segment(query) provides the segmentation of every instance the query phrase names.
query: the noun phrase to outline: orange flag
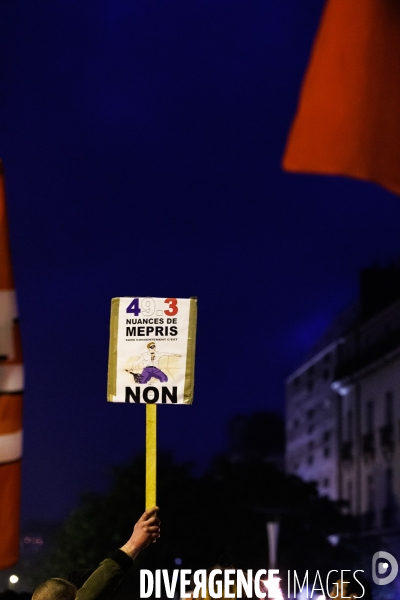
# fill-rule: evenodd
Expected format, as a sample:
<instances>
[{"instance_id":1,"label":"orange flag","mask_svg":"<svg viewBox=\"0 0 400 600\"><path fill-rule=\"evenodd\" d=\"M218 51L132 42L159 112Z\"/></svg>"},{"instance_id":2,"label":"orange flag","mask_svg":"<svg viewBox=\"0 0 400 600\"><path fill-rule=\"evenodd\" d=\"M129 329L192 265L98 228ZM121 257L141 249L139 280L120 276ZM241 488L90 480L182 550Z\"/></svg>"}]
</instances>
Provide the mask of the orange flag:
<instances>
[{"instance_id":1,"label":"orange flag","mask_svg":"<svg viewBox=\"0 0 400 600\"><path fill-rule=\"evenodd\" d=\"M297 111L288 140L283 162L284 169L290 171L342 175L373 181L400 195L400 0L328 0L315 42L307 72L304 80Z\"/></svg>"},{"instance_id":2,"label":"orange flag","mask_svg":"<svg viewBox=\"0 0 400 600\"><path fill-rule=\"evenodd\" d=\"M6 212L3 167L0 161L0 570L13 566L18 561L19 551L19 522L22 444L22 405L23 373L22 356L18 324L16 302L11 265Z\"/></svg>"}]
</instances>

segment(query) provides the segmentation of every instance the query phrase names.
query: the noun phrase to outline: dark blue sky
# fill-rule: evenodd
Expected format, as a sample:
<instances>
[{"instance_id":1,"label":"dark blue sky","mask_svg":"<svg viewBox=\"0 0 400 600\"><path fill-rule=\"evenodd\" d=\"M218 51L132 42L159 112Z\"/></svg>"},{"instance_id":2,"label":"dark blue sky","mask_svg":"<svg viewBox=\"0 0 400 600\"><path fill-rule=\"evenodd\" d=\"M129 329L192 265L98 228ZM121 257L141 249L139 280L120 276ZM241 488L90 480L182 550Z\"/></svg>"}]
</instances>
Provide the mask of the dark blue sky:
<instances>
[{"instance_id":1,"label":"dark blue sky","mask_svg":"<svg viewBox=\"0 0 400 600\"><path fill-rule=\"evenodd\" d=\"M400 254L400 199L373 185L350 180L283 174L280 161L323 0L84 0L1 1L1 63L0 152L5 166L14 268L19 300L26 370L23 519L63 517L76 503L80 492L104 487L108 468L144 448L144 407L106 404L106 384L110 297L122 295L199 296L199 310L195 400L192 406L159 408L159 446L173 449L179 459L194 459L203 464L226 444L225 422L234 414L263 409L283 410L283 378L296 366L336 312L357 296L358 270L377 261L383 264Z\"/></svg>"}]
</instances>

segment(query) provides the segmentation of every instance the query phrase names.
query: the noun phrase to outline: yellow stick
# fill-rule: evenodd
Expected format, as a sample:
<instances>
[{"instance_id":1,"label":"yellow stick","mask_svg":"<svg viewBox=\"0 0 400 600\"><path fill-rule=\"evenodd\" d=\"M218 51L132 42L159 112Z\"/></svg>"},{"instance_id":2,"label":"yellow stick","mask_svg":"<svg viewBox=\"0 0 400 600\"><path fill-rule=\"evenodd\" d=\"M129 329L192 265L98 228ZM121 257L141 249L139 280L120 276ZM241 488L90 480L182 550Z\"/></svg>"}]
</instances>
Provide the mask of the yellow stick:
<instances>
[{"instance_id":1,"label":"yellow stick","mask_svg":"<svg viewBox=\"0 0 400 600\"><path fill-rule=\"evenodd\" d=\"M157 427L157 404L146 404L146 493L145 506L146 510L156 506L156 469L157 447L157 437L156 433Z\"/></svg>"}]
</instances>

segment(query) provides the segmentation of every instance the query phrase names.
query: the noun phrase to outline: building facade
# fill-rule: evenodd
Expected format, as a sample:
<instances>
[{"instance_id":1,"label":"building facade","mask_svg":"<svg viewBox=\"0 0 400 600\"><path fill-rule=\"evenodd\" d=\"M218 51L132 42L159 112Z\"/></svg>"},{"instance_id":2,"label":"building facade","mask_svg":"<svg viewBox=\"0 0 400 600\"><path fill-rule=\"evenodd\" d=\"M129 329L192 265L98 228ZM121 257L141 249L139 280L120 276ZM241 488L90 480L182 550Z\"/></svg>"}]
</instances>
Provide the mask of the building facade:
<instances>
[{"instance_id":1,"label":"building facade","mask_svg":"<svg viewBox=\"0 0 400 600\"><path fill-rule=\"evenodd\" d=\"M399 526L398 509L400 502L400 300L348 333L341 347L341 359L337 367L333 388L338 394L338 431L340 442L339 460L340 470L338 496L348 502L351 513L361 517L363 529L383 531Z\"/></svg>"},{"instance_id":2,"label":"building facade","mask_svg":"<svg viewBox=\"0 0 400 600\"><path fill-rule=\"evenodd\" d=\"M338 348L338 342L335 341L324 348L289 376L286 382L286 470L297 475L306 481L316 481L321 495L326 495L334 500L339 499L339 466L337 458L340 451L338 433L338 411L337 392L331 388L337 366Z\"/></svg>"},{"instance_id":3,"label":"building facade","mask_svg":"<svg viewBox=\"0 0 400 600\"><path fill-rule=\"evenodd\" d=\"M371 304L360 305L358 316L338 335L289 376L286 382L286 469L307 481L316 481L320 495L326 495L333 500L346 500L349 513L357 516L362 531L381 534L400 531L399 507L400 503L400 299L383 308L374 298L375 310L370 310Z\"/></svg>"}]
</instances>

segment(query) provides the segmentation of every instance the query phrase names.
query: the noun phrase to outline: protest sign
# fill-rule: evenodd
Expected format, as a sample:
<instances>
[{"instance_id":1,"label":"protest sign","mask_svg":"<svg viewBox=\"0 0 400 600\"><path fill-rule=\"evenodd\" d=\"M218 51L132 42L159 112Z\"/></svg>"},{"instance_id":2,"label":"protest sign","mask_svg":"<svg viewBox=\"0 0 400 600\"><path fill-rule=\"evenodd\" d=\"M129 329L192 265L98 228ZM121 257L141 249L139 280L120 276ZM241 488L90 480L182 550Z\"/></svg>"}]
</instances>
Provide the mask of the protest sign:
<instances>
[{"instance_id":1,"label":"protest sign","mask_svg":"<svg viewBox=\"0 0 400 600\"><path fill-rule=\"evenodd\" d=\"M195 298L186 299L141 297L112 298L111 312L108 381L108 401L113 402L156 404L191 404L193 400L195 341L196 332L197 302Z\"/></svg>"},{"instance_id":2,"label":"protest sign","mask_svg":"<svg viewBox=\"0 0 400 600\"><path fill-rule=\"evenodd\" d=\"M156 506L157 425L157 404L192 404L193 398L195 346L197 315L197 299L158 298L146 297L123 297L112 299L111 308L108 378L108 402L146 403L146 492L145 505L147 510Z\"/></svg>"}]
</instances>

